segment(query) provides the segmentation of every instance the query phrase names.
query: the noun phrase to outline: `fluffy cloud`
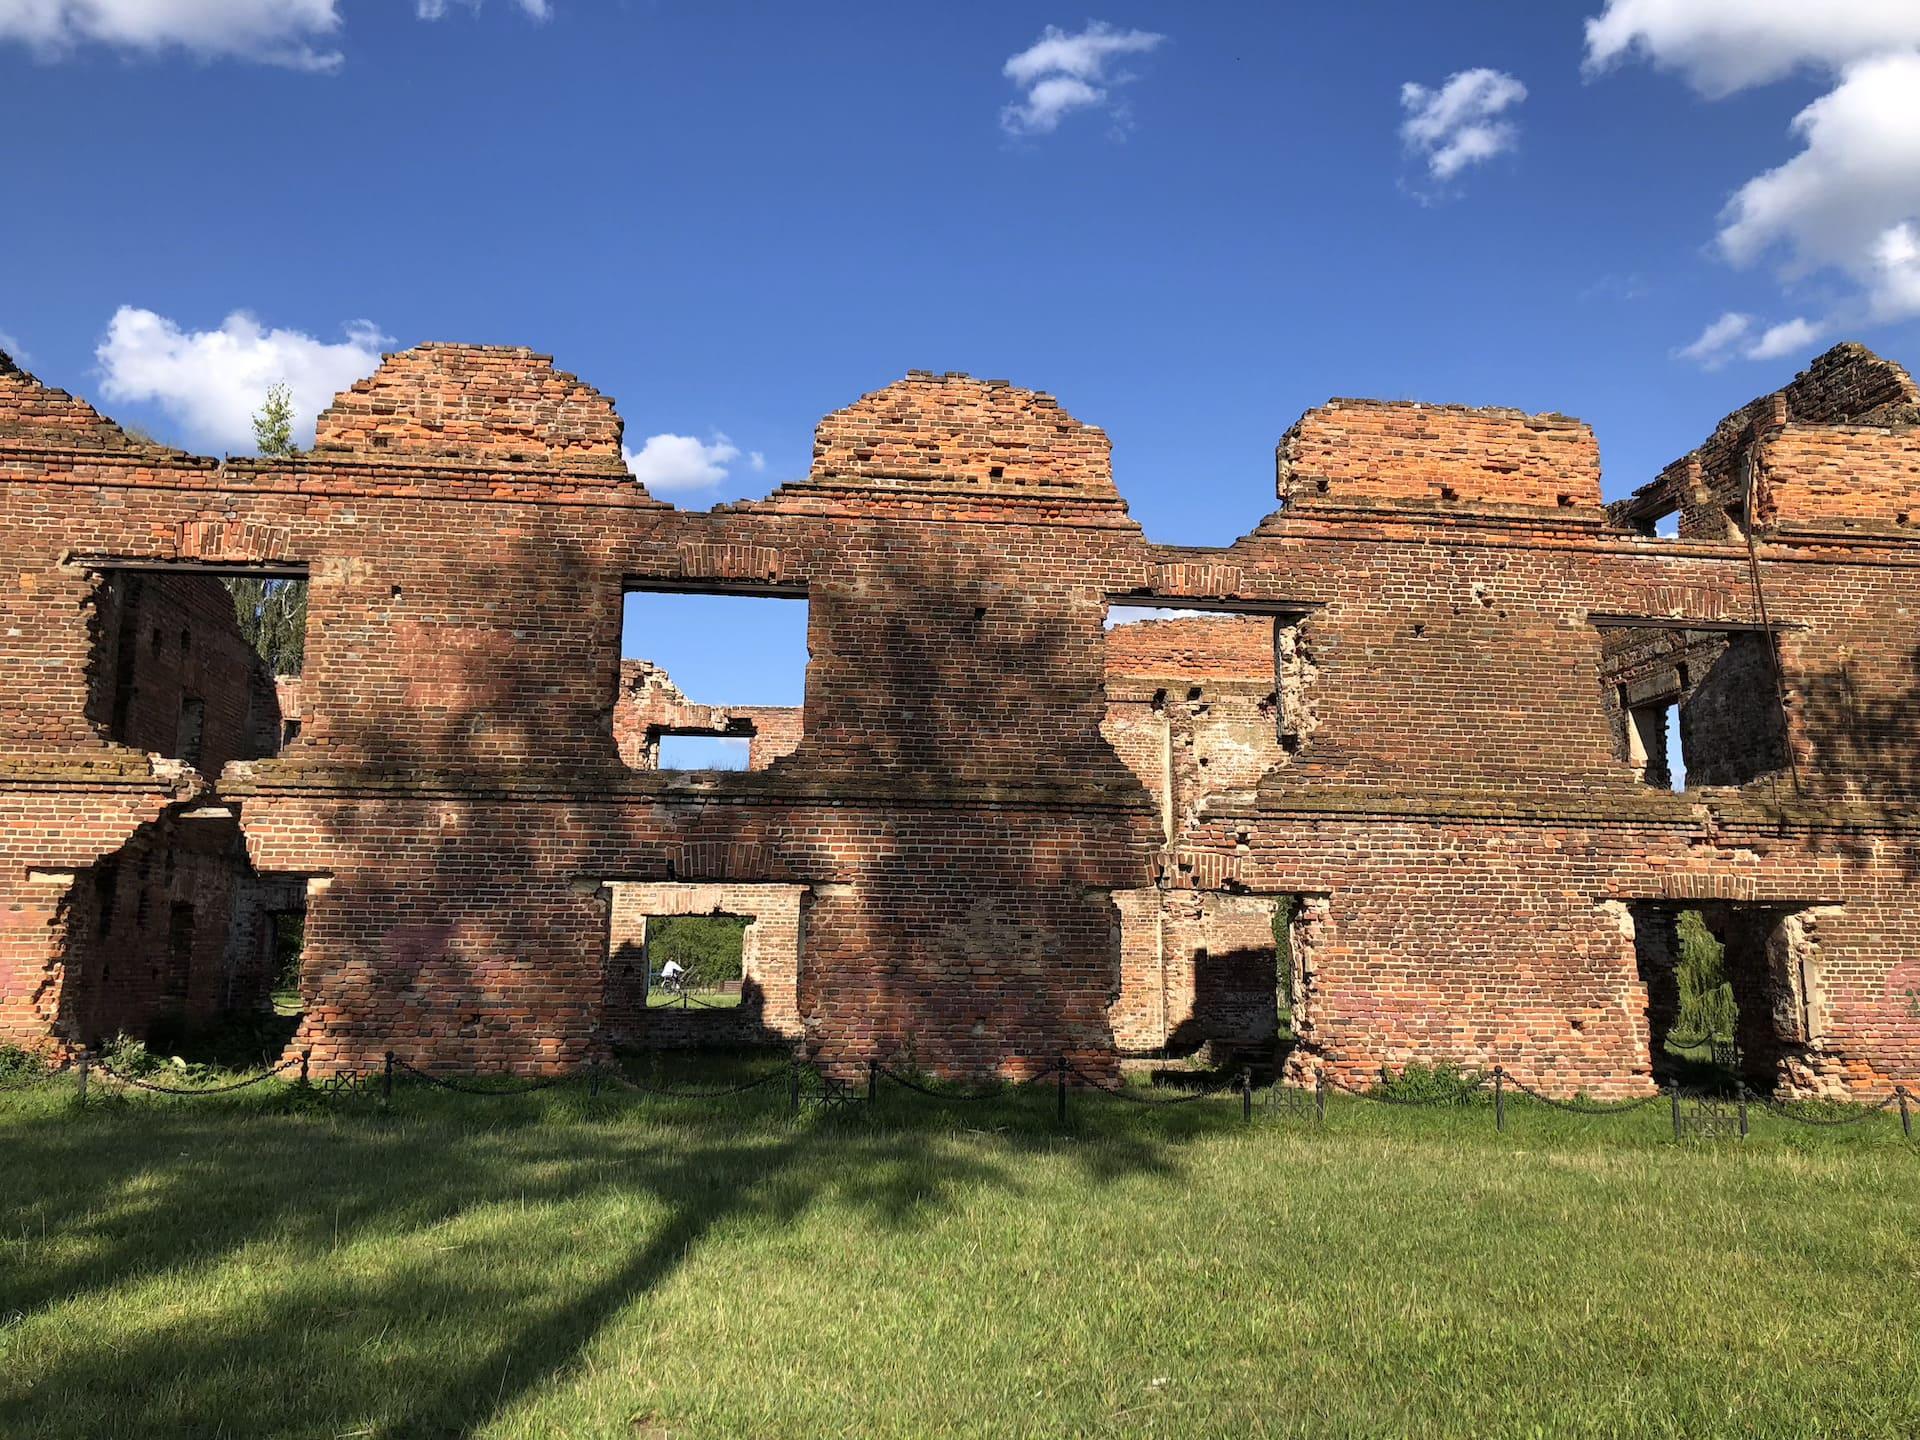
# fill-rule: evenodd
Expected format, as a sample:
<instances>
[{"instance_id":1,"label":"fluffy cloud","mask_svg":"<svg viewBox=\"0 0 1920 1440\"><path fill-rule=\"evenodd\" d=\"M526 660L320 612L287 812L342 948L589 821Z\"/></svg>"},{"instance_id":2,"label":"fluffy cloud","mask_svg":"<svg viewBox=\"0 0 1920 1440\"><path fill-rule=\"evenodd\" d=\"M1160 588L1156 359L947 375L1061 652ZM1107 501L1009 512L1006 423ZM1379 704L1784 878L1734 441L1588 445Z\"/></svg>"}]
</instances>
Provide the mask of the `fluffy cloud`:
<instances>
[{"instance_id":1,"label":"fluffy cloud","mask_svg":"<svg viewBox=\"0 0 1920 1440\"><path fill-rule=\"evenodd\" d=\"M1409 81L1401 87L1401 104L1407 118L1402 122L1401 135L1408 148L1423 157L1434 180L1447 181L1469 165L1485 161L1516 146L1519 128L1503 114L1526 99L1527 88L1512 75L1485 67L1454 73L1436 90Z\"/></svg>"},{"instance_id":2,"label":"fluffy cloud","mask_svg":"<svg viewBox=\"0 0 1920 1440\"><path fill-rule=\"evenodd\" d=\"M42 60L58 60L86 45L100 45L150 56L177 49L202 60L236 59L306 71L329 72L342 66L344 54L332 44L341 29L340 0L0 0L0 40L25 44ZM424 21L442 18L451 2L477 7L485 0L415 0L415 14ZM512 0L517 9L536 21L551 18L551 0Z\"/></svg>"},{"instance_id":3,"label":"fluffy cloud","mask_svg":"<svg viewBox=\"0 0 1920 1440\"><path fill-rule=\"evenodd\" d=\"M1801 316L1767 328L1746 350L1747 358L1754 360L1770 360L1803 353L1822 337L1823 332L1820 326Z\"/></svg>"},{"instance_id":4,"label":"fluffy cloud","mask_svg":"<svg viewBox=\"0 0 1920 1440\"><path fill-rule=\"evenodd\" d=\"M115 314L96 352L102 375L102 395L109 401L156 404L180 423L191 443L205 449L252 452L255 442L251 420L272 385L286 384L293 400L298 443L311 444L314 419L339 391L373 371L388 340L372 323L360 320L345 327L346 340L330 343L298 331L264 328L250 313L235 311L215 330L189 331L150 310L123 305Z\"/></svg>"},{"instance_id":5,"label":"fluffy cloud","mask_svg":"<svg viewBox=\"0 0 1920 1440\"><path fill-rule=\"evenodd\" d=\"M30 358L21 343L7 332L0 329L0 351L12 359L15 363L23 366L30 363Z\"/></svg>"},{"instance_id":6,"label":"fluffy cloud","mask_svg":"<svg viewBox=\"0 0 1920 1440\"><path fill-rule=\"evenodd\" d=\"M1586 20L1587 69L1594 73L1637 55L1660 67L1678 70L1700 93L1717 98L1809 67L1833 71L1875 55L1920 46L1920 5L1911 0L1608 0L1603 14Z\"/></svg>"},{"instance_id":7,"label":"fluffy cloud","mask_svg":"<svg viewBox=\"0 0 1920 1440\"><path fill-rule=\"evenodd\" d=\"M1699 337L1675 353L1710 370L1720 368L1732 359L1771 360L1803 353L1822 337L1823 328L1801 316L1756 331L1758 322L1748 313L1728 312L1707 325Z\"/></svg>"},{"instance_id":8,"label":"fluffy cloud","mask_svg":"<svg viewBox=\"0 0 1920 1440\"><path fill-rule=\"evenodd\" d=\"M417 17L424 20L437 20L445 16L450 0L416 0L415 8ZM513 0L517 7L531 19L543 21L551 18L552 13L550 0ZM484 0L458 0L477 10Z\"/></svg>"},{"instance_id":9,"label":"fluffy cloud","mask_svg":"<svg viewBox=\"0 0 1920 1440\"><path fill-rule=\"evenodd\" d=\"M1075 110L1104 108L1110 97L1110 88L1133 78L1125 73L1110 73L1109 66L1118 57L1151 52L1165 40L1163 35L1137 30L1118 30L1104 22L1093 21L1073 35L1048 25L1037 42L1006 60L1002 73L1025 92L1025 100L1008 104L1001 113L1001 126L1012 135L1051 134L1065 116Z\"/></svg>"},{"instance_id":10,"label":"fluffy cloud","mask_svg":"<svg viewBox=\"0 0 1920 1440\"><path fill-rule=\"evenodd\" d=\"M59 59L82 45L97 44L149 54L178 49L204 60L234 58L310 71L329 71L341 65L342 54L325 44L342 26L336 0L0 0L0 40L23 42L42 58Z\"/></svg>"},{"instance_id":11,"label":"fluffy cloud","mask_svg":"<svg viewBox=\"0 0 1920 1440\"><path fill-rule=\"evenodd\" d=\"M1722 214L1716 243L1722 256L1737 267L1773 259L1787 282L1834 273L1851 281L1846 298L1820 323L1797 319L1773 327L1741 349L1752 358L1772 358L1798 350L1819 334L1860 323L1885 323L1920 316L1920 4L1913 0L1609 0L1603 13L1587 22L1587 68L1596 72L1634 55L1679 72L1702 94L1715 98L1805 69L1834 75L1834 88L1801 110L1791 125L1801 149L1784 163L1742 184ZM1697 355L1698 340L1678 353L1713 364L1714 348Z\"/></svg>"},{"instance_id":12,"label":"fluffy cloud","mask_svg":"<svg viewBox=\"0 0 1920 1440\"><path fill-rule=\"evenodd\" d=\"M1806 107L1792 123L1803 150L1780 166L1744 184L1728 207L1717 239L1722 253L1735 264L1747 264L1767 254L1781 254L1790 273L1800 274L1831 266L1848 274L1862 287L1872 319L1889 320L1920 314L1920 259L1915 222L1920 222L1920 52L1885 55L1850 66L1835 89Z\"/></svg>"},{"instance_id":13,"label":"fluffy cloud","mask_svg":"<svg viewBox=\"0 0 1920 1440\"><path fill-rule=\"evenodd\" d=\"M741 452L725 434L716 434L706 443L695 437L664 433L648 437L639 451L624 450L629 471L651 492L692 491L714 487L728 477L728 466L741 457ZM764 458L756 451L747 462L756 471L764 468Z\"/></svg>"}]
</instances>

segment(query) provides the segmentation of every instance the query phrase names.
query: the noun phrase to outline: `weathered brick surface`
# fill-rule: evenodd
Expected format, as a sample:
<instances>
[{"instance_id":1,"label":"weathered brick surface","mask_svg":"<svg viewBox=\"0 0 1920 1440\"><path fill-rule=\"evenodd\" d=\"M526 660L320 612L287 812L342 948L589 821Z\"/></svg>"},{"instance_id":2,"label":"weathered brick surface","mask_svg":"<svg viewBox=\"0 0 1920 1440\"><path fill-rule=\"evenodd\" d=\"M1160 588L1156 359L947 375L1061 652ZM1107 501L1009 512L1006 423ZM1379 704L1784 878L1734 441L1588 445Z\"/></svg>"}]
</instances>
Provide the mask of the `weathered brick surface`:
<instances>
[{"instance_id":1,"label":"weathered brick surface","mask_svg":"<svg viewBox=\"0 0 1920 1440\"><path fill-rule=\"evenodd\" d=\"M1586 424L1558 414L1529 415L1519 411L1338 399L1305 415L1282 439L1277 452L1279 497L1287 504L1346 506L1414 502L1594 510L1600 506L1600 472L1596 440Z\"/></svg>"},{"instance_id":2,"label":"weathered brick surface","mask_svg":"<svg viewBox=\"0 0 1920 1440\"><path fill-rule=\"evenodd\" d=\"M803 714L799 707L709 705L690 700L662 669L646 660L623 660L613 719L614 736L621 759L633 768L650 771L659 769L659 741L663 735L699 735L746 740L749 770L762 770L798 747L803 733Z\"/></svg>"},{"instance_id":3,"label":"weathered brick surface","mask_svg":"<svg viewBox=\"0 0 1920 1440\"><path fill-rule=\"evenodd\" d=\"M1286 507L1225 551L1148 544L1111 484L1106 437L1033 392L950 376L904 380L823 421L814 473L765 499L692 514L657 503L617 470L618 424L606 400L524 352L435 347L397 357L339 404L311 455L229 463L103 443L96 419L14 377L0 391L0 992L13 1034L59 1026L59 936L100 864L182 799L175 781L108 737L96 714L98 565L258 567L311 579L301 736L275 758L232 761L216 779L259 874L309 890L303 1044L322 1068L373 1065L389 1046L417 1063L550 1070L607 1044L610 883L805 886L795 1009L807 1053L850 1069L902 1045L945 1073L1113 1062L1116 1032L1153 1022L1121 962L1140 948L1126 911L1214 901L1306 897L1295 945L1299 1074L1323 1064L1353 1079L1408 1060L1502 1063L1531 1084L1625 1094L1648 1083L1648 996L1634 942L1634 907L1706 899L1783 916L1779 953L1808 959L1807 1033L1780 1047L1782 1085L1867 1092L1920 1071L1920 848L1914 815L1920 713L1911 540L1891 513L1847 528L1781 505L1754 543L1703 523L1670 542L1635 534L1638 512L1597 508L1590 440L1573 422L1427 406L1333 406L1294 432ZM739 774L653 774L623 764L615 733L622 589L645 584L805 595L812 650L800 743L775 765ZM1648 787L1625 756L1603 673L1603 623L1756 624L1776 624L1791 769L1680 796ZM1278 618L1269 683L1200 676L1199 694L1143 676L1114 703L1102 622L1109 600L1265 608ZM1817 366L1786 426L1843 426L1890 476L1912 456L1889 366L1851 351ZM1162 805L1153 701L1195 704L1192 755L1235 775ZM1738 474L1758 434L1685 471Z\"/></svg>"}]
</instances>

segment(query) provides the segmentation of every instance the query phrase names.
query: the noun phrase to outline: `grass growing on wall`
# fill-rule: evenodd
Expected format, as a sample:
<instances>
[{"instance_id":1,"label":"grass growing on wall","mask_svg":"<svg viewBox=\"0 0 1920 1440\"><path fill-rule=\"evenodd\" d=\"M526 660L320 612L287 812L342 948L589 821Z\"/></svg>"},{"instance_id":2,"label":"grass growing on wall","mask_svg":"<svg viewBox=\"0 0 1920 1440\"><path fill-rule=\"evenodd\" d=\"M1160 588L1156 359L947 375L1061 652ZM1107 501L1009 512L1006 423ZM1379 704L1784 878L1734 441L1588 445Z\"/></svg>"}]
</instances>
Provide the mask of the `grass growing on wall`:
<instances>
[{"instance_id":1,"label":"grass growing on wall","mask_svg":"<svg viewBox=\"0 0 1920 1440\"><path fill-rule=\"evenodd\" d=\"M1 1095L0 1435L75 1436L892 1437L1323 1435L1588 1436L1910 1435L1920 1431L1920 1157L1889 1116L1842 1132L1802 1130L1762 1115L1747 1145L1674 1146L1661 1106L1609 1120L1575 1119L1513 1098L1504 1136L1484 1105L1406 1112L1335 1097L1325 1128L1266 1112L1248 1127L1232 1097L1162 1112L1076 1095L1067 1131L1055 1130L1051 1089L981 1108L884 1093L877 1116L785 1118L784 1084L698 1105L559 1091L484 1102L405 1087L389 1111L368 1099L331 1111L277 1090L203 1101L100 1101L77 1115L65 1090Z\"/></svg>"}]
</instances>

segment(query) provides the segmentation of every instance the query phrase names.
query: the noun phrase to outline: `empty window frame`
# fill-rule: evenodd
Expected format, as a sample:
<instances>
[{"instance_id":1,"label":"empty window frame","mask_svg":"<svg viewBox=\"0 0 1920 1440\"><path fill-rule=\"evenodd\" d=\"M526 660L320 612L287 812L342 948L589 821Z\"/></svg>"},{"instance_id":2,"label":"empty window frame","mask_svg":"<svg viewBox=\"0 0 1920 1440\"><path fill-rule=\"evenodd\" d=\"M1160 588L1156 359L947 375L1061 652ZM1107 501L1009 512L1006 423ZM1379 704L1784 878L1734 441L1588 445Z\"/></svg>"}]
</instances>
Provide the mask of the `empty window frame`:
<instances>
[{"instance_id":1,"label":"empty window frame","mask_svg":"<svg viewBox=\"0 0 1920 1440\"><path fill-rule=\"evenodd\" d=\"M808 649L808 605L802 594L633 589L625 597L619 686L614 711L615 741L622 759L636 770L705 772L764 769L794 750L802 740Z\"/></svg>"},{"instance_id":2,"label":"empty window frame","mask_svg":"<svg viewBox=\"0 0 1920 1440\"><path fill-rule=\"evenodd\" d=\"M1105 618L1106 740L1159 804L1165 840L1172 844L1209 793L1256 785L1261 776L1299 751L1314 727L1313 666L1302 612L1297 607L1206 607L1203 602L1156 602L1136 596L1111 596Z\"/></svg>"},{"instance_id":3,"label":"empty window frame","mask_svg":"<svg viewBox=\"0 0 1920 1440\"><path fill-rule=\"evenodd\" d=\"M186 762L213 776L229 761L274 755L282 742L283 723L275 688L276 667L300 667L304 652L307 583L296 575L187 566L98 566L88 712L113 741Z\"/></svg>"},{"instance_id":4,"label":"empty window frame","mask_svg":"<svg viewBox=\"0 0 1920 1440\"><path fill-rule=\"evenodd\" d=\"M1770 634L1752 626L1702 627L1665 622L1599 619L1602 677L1619 756L1650 787L1675 790L1748 784L1788 766L1787 737Z\"/></svg>"}]
</instances>

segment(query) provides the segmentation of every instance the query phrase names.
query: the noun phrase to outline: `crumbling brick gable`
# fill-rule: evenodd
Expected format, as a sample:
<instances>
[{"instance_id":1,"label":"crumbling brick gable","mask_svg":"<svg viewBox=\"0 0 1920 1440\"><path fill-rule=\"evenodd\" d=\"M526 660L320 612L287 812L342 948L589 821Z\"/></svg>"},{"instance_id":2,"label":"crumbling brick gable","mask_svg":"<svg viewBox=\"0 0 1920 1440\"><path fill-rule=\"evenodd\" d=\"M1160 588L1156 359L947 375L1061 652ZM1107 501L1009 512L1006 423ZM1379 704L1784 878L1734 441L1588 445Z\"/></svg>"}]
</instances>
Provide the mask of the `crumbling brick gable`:
<instances>
[{"instance_id":1,"label":"crumbling brick gable","mask_svg":"<svg viewBox=\"0 0 1920 1440\"><path fill-rule=\"evenodd\" d=\"M1765 526L1846 524L1860 522L1907 527L1920 522L1920 445L1913 442L1920 430L1912 423L1888 427L1842 424L1819 426L1791 425L1762 439L1755 454L1756 520Z\"/></svg>"},{"instance_id":2,"label":"crumbling brick gable","mask_svg":"<svg viewBox=\"0 0 1920 1440\"><path fill-rule=\"evenodd\" d=\"M1652 517L1677 512L1682 539L1742 540L1748 521L1767 529L1859 523L1906 526L1920 507L1920 470L1916 469L1913 435L1920 424L1920 390L1905 369L1850 341L1831 348L1781 389L1758 398L1722 420L1704 445L1668 465L1655 480L1607 508L1616 524L1646 530Z\"/></svg>"},{"instance_id":3,"label":"crumbling brick gable","mask_svg":"<svg viewBox=\"0 0 1920 1440\"><path fill-rule=\"evenodd\" d=\"M1458 505L1465 508L1514 506L1592 512L1600 506L1598 446L1589 426L1556 414L1529 415L1517 410L1337 399L1303 417L1283 436L1277 451L1278 495L1287 504L1354 506L1413 503Z\"/></svg>"},{"instance_id":4,"label":"crumbling brick gable","mask_svg":"<svg viewBox=\"0 0 1920 1440\"><path fill-rule=\"evenodd\" d=\"M798 748L803 734L803 716L800 707L709 705L692 702L661 668L646 660L622 660L619 693L614 712L614 736L623 762L639 770L659 769L659 737L663 734L693 734L746 739L748 747L748 769L761 770Z\"/></svg>"},{"instance_id":5,"label":"crumbling brick gable","mask_svg":"<svg viewBox=\"0 0 1920 1440\"><path fill-rule=\"evenodd\" d=\"M459 460L501 465L542 465L624 472L621 450L622 424L608 399L570 374L554 369L552 358L521 347L428 344L384 358L375 373L344 391L318 419L315 453L342 452L364 457Z\"/></svg>"},{"instance_id":6,"label":"crumbling brick gable","mask_svg":"<svg viewBox=\"0 0 1920 1440\"><path fill-rule=\"evenodd\" d=\"M121 428L104 418L84 400L41 384L36 378L19 367L4 351L0 351L0 443L18 446L43 446L78 449L127 450L137 447Z\"/></svg>"},{"instance_id":7,"label":"crumbling brick gable","mask_svg":"<svg viewBox=\"0 0 1920 1440\"><path fill-rule=\"evenodd\" d=\"M1104 497L1112 493L1110 442L1103 431L1073 419L1051 395L1022 389L1000 380L977 380L963 374L914 371L908 377L824 418L816 430L812 476L820 480L869 482L936 481L993 491L1087 491Z\"/></svg>"}]
</instances>

